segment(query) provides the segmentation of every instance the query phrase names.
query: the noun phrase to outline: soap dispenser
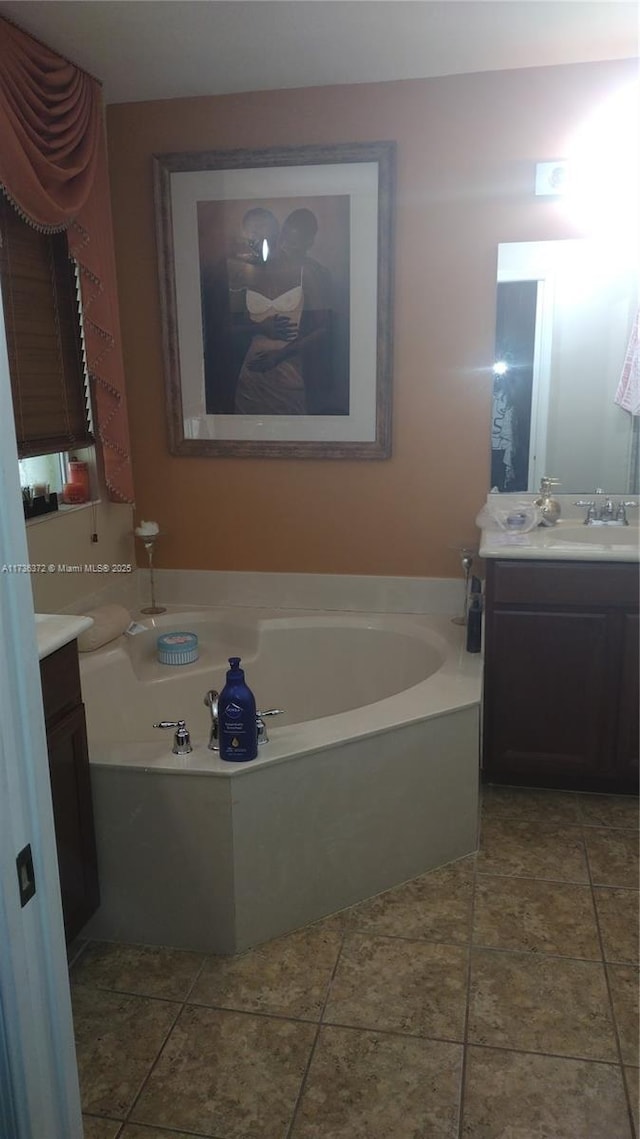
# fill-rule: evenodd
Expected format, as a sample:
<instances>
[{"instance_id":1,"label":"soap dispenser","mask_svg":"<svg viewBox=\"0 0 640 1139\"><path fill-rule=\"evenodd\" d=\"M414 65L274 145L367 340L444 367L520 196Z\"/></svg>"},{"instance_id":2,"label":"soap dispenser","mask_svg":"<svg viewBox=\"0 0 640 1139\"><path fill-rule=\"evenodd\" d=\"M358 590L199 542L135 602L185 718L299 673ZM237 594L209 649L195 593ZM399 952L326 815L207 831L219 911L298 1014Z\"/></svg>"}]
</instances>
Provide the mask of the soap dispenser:
<instances>
[{"instance_id":1,"label":"soap dispenser","mask_svg":"<svg viewBox=\"0 0 640 1139\"><path fill-rule=\"evenodd\" d=\"M545 476L541 478L540 492L539 496L534 501L534 505L538 507L542 516L540 525L547 526L552 526L556 524L561 514L561 509L560 505L556 499L552 497L552 488L559 484L559 479Z\"/></svg>"},{"instance_id":2,"label":"soap dispenser","mask_svg":"<svg viewBox=\"0 0 640 1139\"><path fill-rule=\"evenodd\" d=\"M253 760L257 755L257 725L256 704L254 696L246 684L244 671L240 666L240 658L229 658L230 668L226 675L226 683L218 698L219 752L221 759L238 762Z\"/></svg>"}]
</instances>

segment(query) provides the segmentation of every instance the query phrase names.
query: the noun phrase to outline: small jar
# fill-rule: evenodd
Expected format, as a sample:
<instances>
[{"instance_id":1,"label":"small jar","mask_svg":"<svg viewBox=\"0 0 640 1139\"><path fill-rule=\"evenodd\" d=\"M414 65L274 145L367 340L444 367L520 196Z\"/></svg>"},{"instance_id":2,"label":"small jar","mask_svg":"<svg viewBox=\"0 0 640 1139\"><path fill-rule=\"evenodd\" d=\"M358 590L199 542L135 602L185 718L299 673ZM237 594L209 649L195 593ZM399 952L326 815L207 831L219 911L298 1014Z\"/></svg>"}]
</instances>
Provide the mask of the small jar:
<instances>
[{"instance_id":1,"label":"small jar","mask_svg":"<svg viewBox=\"0 0 640 1139\"><path fill-rule=\"evenodd\" d=\"M64 485L62 497L65 504L78 504L87 502L90 498L89 470L86 462L71 458L68 465L69 471L69 481Z\"/></svg>"}]
</instances>

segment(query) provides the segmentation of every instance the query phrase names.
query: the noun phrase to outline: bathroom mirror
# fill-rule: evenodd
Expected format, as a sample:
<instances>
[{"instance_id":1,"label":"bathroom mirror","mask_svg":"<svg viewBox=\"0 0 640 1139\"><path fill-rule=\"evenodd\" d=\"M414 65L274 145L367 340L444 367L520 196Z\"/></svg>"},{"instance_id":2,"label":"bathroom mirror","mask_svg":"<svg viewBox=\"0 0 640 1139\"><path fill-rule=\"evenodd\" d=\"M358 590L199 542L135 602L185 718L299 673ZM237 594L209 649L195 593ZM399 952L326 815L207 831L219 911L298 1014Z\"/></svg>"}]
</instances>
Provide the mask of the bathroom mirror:
<instances>
[{"instance_id":1,"label":"bathroom mirror","mask_svg":"<svg viewBox=\"0 0 640 1139\"><path fill-rule=\"evenodd\" d=\"M500 244L498 252L496 329L491 440L491 486L505 492L537 490L544 474L560 479L559 493L592 494L598 488L613 494L638 494L638 419L616 404L615 398L638 309L638 268L631 242L627 251L585 239Z\"/></svg>"}]
</instances>

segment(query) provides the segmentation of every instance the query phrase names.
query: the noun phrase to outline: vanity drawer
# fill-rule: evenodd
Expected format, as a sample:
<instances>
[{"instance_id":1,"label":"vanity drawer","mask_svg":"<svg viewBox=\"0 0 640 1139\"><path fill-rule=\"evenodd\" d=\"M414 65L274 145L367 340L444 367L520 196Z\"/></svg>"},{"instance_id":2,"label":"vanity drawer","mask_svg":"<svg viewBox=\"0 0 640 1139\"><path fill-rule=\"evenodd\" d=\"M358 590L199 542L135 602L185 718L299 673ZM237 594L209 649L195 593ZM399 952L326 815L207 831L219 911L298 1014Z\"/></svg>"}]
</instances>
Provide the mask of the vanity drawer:
<instances>
[{"instance_id":1,"label":"vanity drawer","mask_svg":"<svg viewBox=\"0 0 640 1139\"><path fill-rule=\"evenodd\" d=\"M610 607L637 610L639 597L639 565L634 563L574 562L546 562L506 560L492 560L487 563L487 587L489 605L558 605L581 608Z\"/></svg>"}]
</instances>

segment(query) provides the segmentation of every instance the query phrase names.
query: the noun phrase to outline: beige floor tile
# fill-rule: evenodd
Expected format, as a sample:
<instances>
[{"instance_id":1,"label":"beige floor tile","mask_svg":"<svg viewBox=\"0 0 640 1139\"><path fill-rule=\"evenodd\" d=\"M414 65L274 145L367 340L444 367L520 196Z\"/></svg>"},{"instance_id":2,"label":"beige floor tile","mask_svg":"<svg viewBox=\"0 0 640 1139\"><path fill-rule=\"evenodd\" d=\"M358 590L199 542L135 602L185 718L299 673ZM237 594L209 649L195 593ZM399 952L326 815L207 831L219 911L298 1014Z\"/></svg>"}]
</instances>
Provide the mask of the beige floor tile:
<instances>
[{"instance_id":1,"label":"beige floor tile","mask_svg":"<svg viewBox=\"0 0 640 1139\"><path fill-rule=\"evenodd\" d=\"M615 1062L617 1053L603 966L596 963L541 956L483 950L472 950L472 962L468 1038L471 1043Z\"/></svg>"},{"instance_id":2,"label":"beige floor tile","mask_svg":"<svg viewBox=\"0 0 640 1139\"><path fill-rule=\"evenodd\" d=\"M516 822L511 820L489 819L482 825L480 849L477 859L478 871L483 874L537 878L588 883L588 875L581 828L569 826L548 827L536 822Z\"/></svg>"},{"instance_id":3,"label":"beige floor tile","mask_svg":"<svg viewBox=\"0 0 640 1139\"><path fill-rule=\"evenodd\" d=\"M349 912L352 925L375 933L466 944L469 939L474 867L475 857L470 857L426 874L353 907Z\"/></svg>"},{"instance_id":4,"label":"beige floor tile","mask_svg":"<svg viewBox=\"0 0 640 1139\"><path fill-rule=\"evenodd\" d=\"M629 1095L634 1122L637 1134L640 1134L640 1072L638 1068L634 1067L625 1067L624 1071Z\"/></svg>"},{"instance_id":5,"label":"beige floor tile","mask_svg":"<svg viewBox=\"0 0 640 1139\"><path fill-rule=\"evenodd\" d=\"M637 796L628 796L589 794L578 794L577 798L581 819L584 825L637 829L640 822L639 802Z\"/></svg>"},{"instance_id":6,"label":"beige floor tile","mask_svg":"<svg viewBox=\"0 0 640 1139\"><path fill-rule=\"evenodd\" d=\"M179 1011L178 1004L73 985L72 990L73 1010L79 1078L83 1111L91 1113L123 1119L150 1070Z\"/></svg>"},{"instance_id":7,"label":"beige floor tile","mask_svg":"<svg viewBox=\"0 0 640 1139\"><path fill-rule=\"evenodd\" d=\"M355 933L347 934L324 1016L325 1022L375 1029L386 1029L420 1036L462 1040L466 995L467 950L460 947L431 942L379 937Z\"/></svg>"},{"instance_id":8,"label":"beige floor tile","mask_svg":"<svg viewBox=\"0 0 640 1139\"><path fill-rule=\"evenodd\" d=\"M517 878L484 877L479 875L476 885L473 940L476 945L601 960L601 953L590 886Z\"/></svg>"},{"instance_id":9,"label":"beige floor tile","mask_svg":"<svg viewBox=\"0 0 640 1139\"><path fill-rule=\"evenodd\" d=\"M570 792L491 785L485 785L482 790L482 820L497 819L511 819L515 821L538 821L546 825L565 824L580 824L580 819L576 794Z\"/></svg>"},{"instance_id":10,"label":"beige floor tile","mask_svg":"<svg viewBox=\"0 0 640 1139\"><path fill-rule=\"evenodd\" d=\"M177 1132L174 1130L169 1131L165 1129L134 1124L128 1124L123 1129L118 1139L193 1139L193 1132L189 1134L185 1132Z\"/></svg>"},{"instance_id":11,"label":"beige floor tile","mask_svg":"<svg viewBox=\"0 0 640 1139\"><path fill-rule=\"evenodd\" d=\"M462 1135L467 1139L632 1139L620 1069L613 1065L472 1047L468 1050Z\"/></svg>"},{"instance_id":12,"label":"beige floor tile","mask_svg":"<svg viewBox=\"0 0 640 1139\"><path fill-rule=\"evenodd\" d=\"M120 1121L116 1121L83 1115L83 1119L84 1139L115 1139L122 1125Z\"/></svg>"},{"instance_id":13,"label":"beige floor tile","mask_svg":"<svg viewBox=\"0 0 640 1139\"><path fill-rule=\"evenodd\" d=\"M604 948L605 960L622 963L637 964L639 960L639 897L636 890L595 887L594 894Z\"/></svg>"},{"instance_id":14,"label":"beige floor tile","mask_svg":"<svg viewBox=\"0 0 640 1139\"><path fill-rule=\"evenodd\" d=\"M191 1002L241 1010L270 1013L313 1020L319 1019L342 942L342 934L335 923L329 922L311 926L260 946L237 957L229 958L209 958L190 998Z\"/></svg>"},{"instance_id":15,"label":"beige floor tile","mask_svg":"<svg viewBox=\"0 0 640 1139\"><path fill-rule=\"evenodd\" d=\"M640 1062L639 1051L639 1035L640 1031L638 1007L640 970L636 967L617 965L608 965L607 969L615 1018L619 1034L622 1058L624 1063L637 1066Z\"/></svg>"},{"instance_id":16,"label":"beige floor tile","mask_svg":"<svg viewBox=\"0 0 640 1139\"><path fill-rule=\"evenodd\" d=\"M598 885L618 886L637 889L639 884L638 847L638 835L635 831L585 827L584 832L593 882Z\"/></svg>"},{"instance_id":17,"label":"beige floor tile","mask_svg":"<svg viewBox=\"0 0 640 1139\"><path fill-rule=\"evenodd\" d=\"M186 998L204 960L203 955L164 947L143 946L104 942L90 942L71 974L73 981L85 985L146 996L181 1001Z\"/></svg>"},{"instance_id":18,"label":"beige floor tile","mask_svg":"<svg viewBox=\"0 0 640 1139\"><path fill-rule=\"evenodd\" d=\"M292 1134L292 1139L421 1139L452 1139L456 1137L462 1057L462 1045L381 1034L362 1030L323 1027L313 1058Z\"/></svg>"},{"instance_id":19,"label":"beige floor tile","mask_svg":"<svg viewBox=\"0 0 640 1139\"><path fill-rule=\"evenodd\" d=\"M132 1113L132 1121L230 1139L283 1139L292 1116L317 1029L311 1024L189 1005L185 1007Z\"/></svg>"}]
</instances>

